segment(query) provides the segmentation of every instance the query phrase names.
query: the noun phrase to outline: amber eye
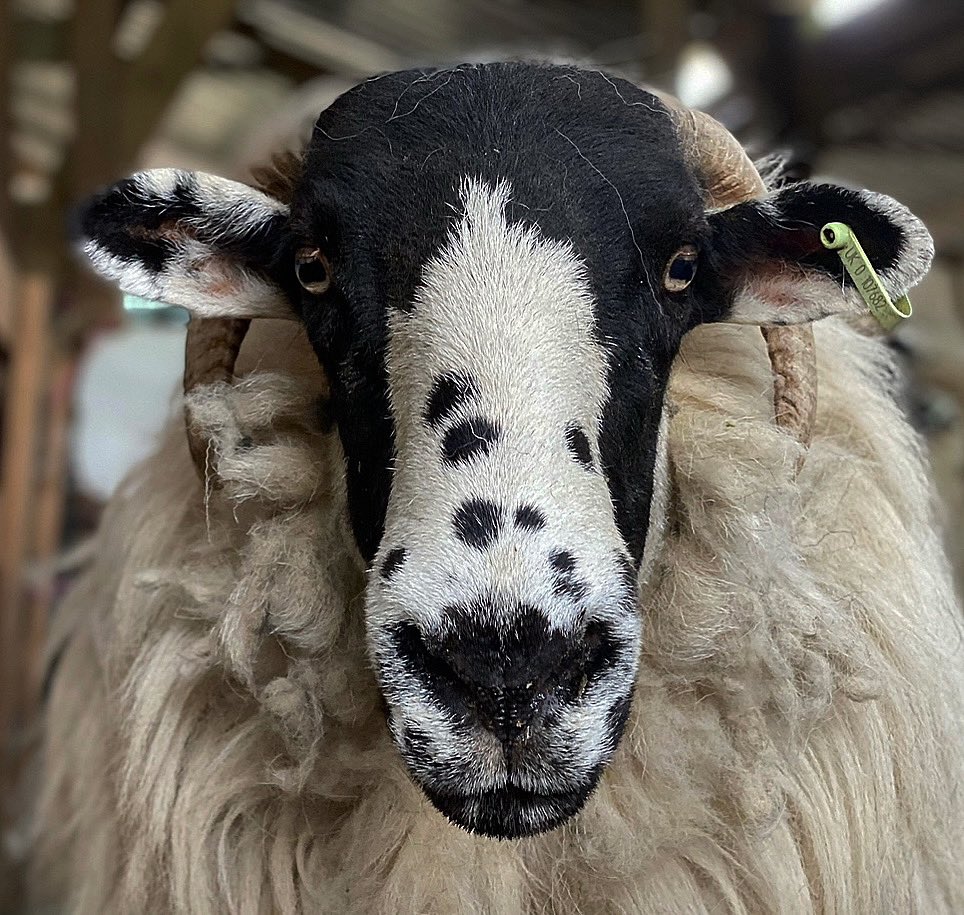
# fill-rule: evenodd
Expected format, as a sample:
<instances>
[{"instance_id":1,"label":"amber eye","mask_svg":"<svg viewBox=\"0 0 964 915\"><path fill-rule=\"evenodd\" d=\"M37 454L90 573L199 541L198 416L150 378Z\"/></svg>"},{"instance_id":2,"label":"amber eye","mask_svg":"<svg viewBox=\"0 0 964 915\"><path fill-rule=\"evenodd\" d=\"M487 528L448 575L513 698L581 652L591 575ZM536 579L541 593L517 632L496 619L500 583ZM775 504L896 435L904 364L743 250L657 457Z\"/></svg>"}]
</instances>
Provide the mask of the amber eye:
<instances>
[{"instance_id":1,"label":"amber eye","mask_svg":"<svg viewBox=\"0 0 964 915\"><path fill-rule=\"evenodd\" d=\"M692 245L685 245L672 256L667 265L664 275L664 285L666 289L672 292L682 291L691 283L695 276L697 265L698 253L696 247Z\"/></svg>"},{"instance_id":2,"label":"amber eye","mask_svg":"<svg viewBox=\"0 0 964 915\"><path fill-rule=\"evenodd\" d=\"M305 290L313 294L322 294L328 290L331 284L331 273L330 264L326 256L317 248L303 248L297 251L295 268L298 281Z\"/></svg>"}]
</instances>

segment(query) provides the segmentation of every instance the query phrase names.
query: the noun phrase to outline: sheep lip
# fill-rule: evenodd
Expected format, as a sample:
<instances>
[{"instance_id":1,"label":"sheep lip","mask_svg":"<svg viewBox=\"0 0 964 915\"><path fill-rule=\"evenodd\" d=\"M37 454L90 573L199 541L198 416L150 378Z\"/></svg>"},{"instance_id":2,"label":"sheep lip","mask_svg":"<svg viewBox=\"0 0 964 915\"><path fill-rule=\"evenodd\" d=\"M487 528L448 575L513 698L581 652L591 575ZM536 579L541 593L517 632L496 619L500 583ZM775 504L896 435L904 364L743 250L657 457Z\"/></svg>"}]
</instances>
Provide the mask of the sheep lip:
<instances>
[{"instance_id":1,"label":"sheep lip","mask_svg":"<svg viewBox=\"0 0 964 915\"><path fill-rule=\"evenodd\" d=\"M537 835L557 827L580 811L596 786L603 767L601 765L586 781L569 790L557 792L535 792L510 784L497 789L471 794L437 790L424 783L420 785L435 808L453 823L471 833L497 839L518 839Z\"/></svg>"}]
</instances>

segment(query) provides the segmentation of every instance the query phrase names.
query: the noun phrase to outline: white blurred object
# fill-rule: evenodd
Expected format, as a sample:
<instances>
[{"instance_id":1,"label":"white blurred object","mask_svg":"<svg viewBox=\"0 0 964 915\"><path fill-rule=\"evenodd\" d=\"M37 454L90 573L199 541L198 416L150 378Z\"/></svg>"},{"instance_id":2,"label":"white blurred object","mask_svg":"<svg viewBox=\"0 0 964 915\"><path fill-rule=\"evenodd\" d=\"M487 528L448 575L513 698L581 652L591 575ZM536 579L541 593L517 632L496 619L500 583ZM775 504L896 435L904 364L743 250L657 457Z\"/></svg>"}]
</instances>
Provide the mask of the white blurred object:
<instances>
[{"instance_id":1,"label":"white blurred object","mask_svg":"<svg viewBox=\"0 0 964 915\"><path fill-rule=\"evenodd\" d=\"M876 7L883 5L889 0L816 0L812 9L813 19L822 27L828 29L840 26L863 15Z\"/></svg>"},{"instance_id":2,"label":"white blurred object","mask_svg":"<svg viewBox=\"0 0 964 915\"><path fill-rule=\"evenodd\" d=\"M158 435L171 412L173 398L180 390L184 361L185 326L151 322L134 323L100 337L90 347L80 367L76 386L72 435L72 470L78 486L86 495L105 501L131 468L155 449Z\"/></svg>"},{"instance_id":3,"label":"white blurred object","mask_svg":"<svg viewBox=\"0 0 964 915\"><path fill-rule=\"evenodd\" d=\"M675 94L685 105L695 108L706 108L722 98L733 87L733 74L726 62L716 49L707 42L694 41L687 46L682 53L675 81Z\"/></svg>"}]
</instances>

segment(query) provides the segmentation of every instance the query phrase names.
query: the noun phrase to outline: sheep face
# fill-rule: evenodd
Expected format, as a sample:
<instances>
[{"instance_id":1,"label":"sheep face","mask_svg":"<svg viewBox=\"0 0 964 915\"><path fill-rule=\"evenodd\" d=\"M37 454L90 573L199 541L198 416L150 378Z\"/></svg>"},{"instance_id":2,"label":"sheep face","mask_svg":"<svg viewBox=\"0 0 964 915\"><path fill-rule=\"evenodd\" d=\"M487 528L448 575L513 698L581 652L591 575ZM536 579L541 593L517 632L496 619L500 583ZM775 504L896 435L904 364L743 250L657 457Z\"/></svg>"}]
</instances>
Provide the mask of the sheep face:
<instances>
[{"instance_id":1,"label":"sheep face","mask_svg":"<svg viewBox=\"0 0 964 915\"><path fill-rule=\"evenodd\" d=\"M649 95L632 89L634 103L652 107L632 143L597 166L582 150L600 150L589 122L572 126L562 106L541 114L535 95L551 91L578 105L580 92L553 69L507 67L385 77L351 92L319 119L291 214L305 262L324 250L335 293L301 298L301 316L332 381L335 416L345 444L351 514L358 542L372 569L366 605L370 650L387 705L389 728L413 776L440 811L469 830L500 837L526 836L553 827L580 809L616 748L629 709L642 638L635 586L645 550L653 490L665 484L657 472L664 389L673 355L694 314L689 301L674 303L664 285L665 262L699 233L704 216L698 189L675 146L667 111ZM633 111L603 77L587 80L607 100L591 125L625 132ZM652 219L629 219L620 199ZM582 113L594 107L583 86ZM638 171L640 151L652 172ZM669 225L672 239L656 240Z\"/></svg>"},{"instance_id":2,"label":"sheep face","mask_svg":"<svg viewBox=\"0 0 964 915\"><path fill-rule=\"evenodd\" d=\"M302 321L330 382L332 412L343 444L350 519L360 552L371 567L366 604L370 652L387 705L389 728L413 776L439 810L468 830L499 837L524 837L556 826L580 809L615 751L631 704L645 612L636 591L657 550L665 504L664 391L683 334L702 321L797 323L860 304L856 293L841 296L839 260L819 244L819 228L830 219L851 223L891 291L902 292L925 271L930 257L929 238L914 218L890 199L828 186L797 184L722 211L709 212L667 110L656 97L625 82L573 68L504 64L385 75L360 84L319 116L290 208L233 182L173 170L136 175L92 201L81 217L82 244L96 266L130 292L184 305L204 316L290 315Z\"/></svg>"}]
</instances>

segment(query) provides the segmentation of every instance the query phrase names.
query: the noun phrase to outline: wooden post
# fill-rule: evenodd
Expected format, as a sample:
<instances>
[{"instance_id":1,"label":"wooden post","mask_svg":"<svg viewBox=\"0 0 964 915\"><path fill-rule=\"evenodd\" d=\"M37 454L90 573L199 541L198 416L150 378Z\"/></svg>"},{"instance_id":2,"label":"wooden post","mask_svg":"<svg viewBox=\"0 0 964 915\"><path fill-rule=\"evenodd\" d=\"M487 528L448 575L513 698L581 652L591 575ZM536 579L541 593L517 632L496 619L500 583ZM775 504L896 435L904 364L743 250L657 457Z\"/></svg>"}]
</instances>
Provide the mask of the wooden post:
<instances>
[{"instance_id":1,"label":"wooden post","mask_svg":"<svg viewBox=\"0 0 964 915\"><path fill-rule=\"evenodd\" d=\"M50 276L31 272L20 276L18 296L20 307L16 309L11 358L9 394L5 405L3 459L0 468L0 679L0 736L9 737L14 726L20 722L25 698L25 652L24 575L31 539L36 448L44 398L49 326L54 288Z\"/></svg>"},{"instance_id":2,"label":"wooden post","mask_svg":"<svg viewBox=\"0 0 964 915\"><path fill-rule=\"evenodd\" d=\"M669 82L679 62L680 56L689 38L688 18L691 12L689 0L641 0L641 26L645 40L643 64L648 81Z\"/></svg>"},{"instance_id":3,"label":"wooden post","mask_svg":"<svg viewBox=\"0 0 964 915\"><path fill-rule=\"evenodd\" d=\"M72 357L62 354L48 359L51 366L43 446L39 451L39 473L35 483L34 516L30 560L40 572L40 578L29 583L22 632L24 649L23 678L20 711L23 721L30 721L37 710L44 679L48 622L56 591L56 577L53 568L60 545L65 504L67 455L72 387L75 364Z\"/></svg>"}]
</instances>

